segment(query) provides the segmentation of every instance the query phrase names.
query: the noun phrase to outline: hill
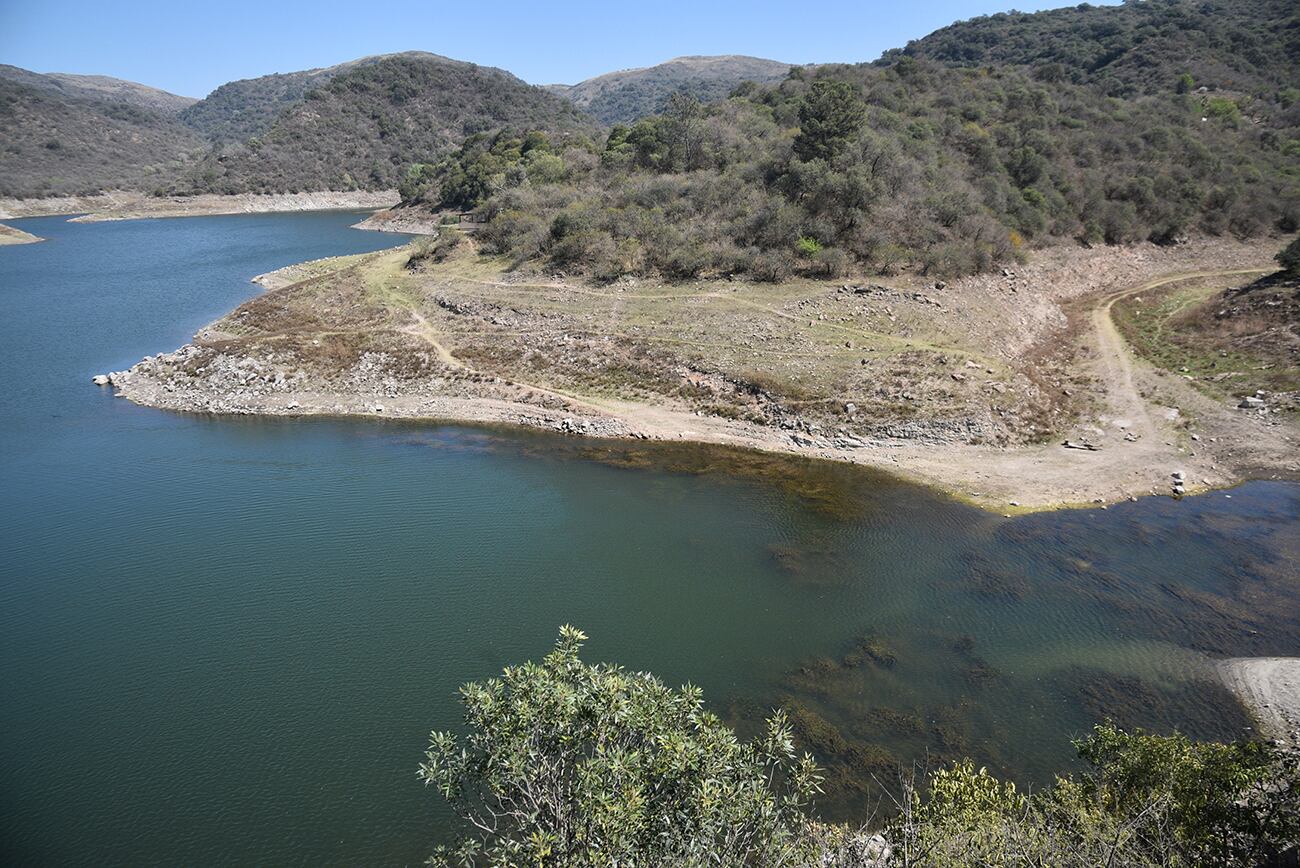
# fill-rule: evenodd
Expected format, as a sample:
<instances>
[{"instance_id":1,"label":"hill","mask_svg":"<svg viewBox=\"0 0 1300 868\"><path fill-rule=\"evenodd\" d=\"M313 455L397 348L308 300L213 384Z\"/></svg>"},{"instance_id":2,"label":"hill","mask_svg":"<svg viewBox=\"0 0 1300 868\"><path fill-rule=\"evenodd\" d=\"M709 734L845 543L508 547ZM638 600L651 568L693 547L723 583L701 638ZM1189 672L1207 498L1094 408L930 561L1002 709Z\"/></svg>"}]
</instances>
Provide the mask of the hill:
<instances>
[{"instance_id":1,"label":"hill","mask_svg":"<svg viewBox=\"0 0 1300 868\"><path fill-rule=\"evenodd\" d=\"M418 52L409 52L404 54L371 56L328 67L287 73L279 73L223 84L206 97L189 106L181 115L185 123L213 142L240 142L267 132L283 110L301 101L309 91L323 86L338 75L394 57L435 57ZM448 63L456 63L450 59L438 58Z\"/></svg>"},{"instance_id":2,"label":"hill","mask_svg":"<svg viewBox=\"0 0 1300 868\"><path fill-rule=\"evenodd\" d=\"M0 64L0 78L40 90L50 91L66 96L132 105L166 114L176 114L198 101L193 98L175 94L135 82L99 75L81 75L62 73L38 73L12 66Z\"/></svg>"},{"instance_id":3,"label":"hill","mask_svg":"<svg viewBox=\"0 0 1300 868\"><path fill-rule=\"evenodd\" d=\"M893 63L900 54L961 66L1030 66L1039 78L1093 84L1112 96L1158 93L1174 88L1182 76L1191 75L1191 86L1248 93L1300 86L1300 8L1288 0L1233 0L1227 3L1198 0L1154 0L1113 6L1081 5L1036 13L1013 12L981 17L952 24L883 57L883 63Z\"/></svg>"},{"instance_id":4,"label":"hill","mask_svg":"<svg viewBox=\"0 0 1300 868\"><path fill-rule=\"evenodd\" d=\"M1043 81L1024 68L965 69L905 56L888 65L826 66L797 70L785 80L709 106L680 101L669 112L589 141L587 155L574 150L545 159L531 143L513 136L474 140L452 158L420 168L405 189L409 201L433 208L476 209L483 244L522 263L613 280L625 275L662 276L675 280L734 273L777 282L796 272L836 276L857 270L886 273L905 268L946 277L1005 267L1023 258L1029 249L1071 239L1087 244L1145 241L1172 245L1194 233L1245 237L1300 227L1300 180L1294 171L1300 140L1300 109L1283 98L1205 96L1174 91L1116 100L1087 85Z\"/></svg>"},{"instance_id":5,"label":"hill","mask_svg":"<svg viewBox=\"0 0 1300 868\"><path fill-rule=\"evenodd\" d=\"M154 189L170 182L187 162L206 147L205 142L176 118L176 110L185 98L134 83L93 76L42 75L13 67L0 67L0 195L18 197L85 194L112 188Z\"/></svg>"},{"instance_id":6,"label":"hill","mask_svg":"<svg viewBox=\"0 0 1300 868\"><path fill-rule=\"evenodd\" d=\"M680 57L652 67L611 72L573 85L550 85L547 89L564 97L605 124L625 123L662 112L673 93L684 93L704 102L725 98L736 86L746 81L761 83L778 81L787 75L791 65L764 59L737 55Z\"/></svg>"},{"instance_id":7,"label":"hill","mask_svg":"<svg viewBox=\"0 0 1300 868\"><path fill-rule=\"evenodd\" d=\"M247 97L249 109L208 115L212 134L264 128L263 132L239 143L221 143L177 183L177 192L284 192L390 188L397 185L415 155L446 153L472 133L501 128L536 128L557 132L594 129L594 123L568 103L503 71L418 52L386 56L277 81L236 89ZM199 103L186 116L191 123L206 110ZM232 96L230 106L241 105Z\"/></svg>"}]
</instances>

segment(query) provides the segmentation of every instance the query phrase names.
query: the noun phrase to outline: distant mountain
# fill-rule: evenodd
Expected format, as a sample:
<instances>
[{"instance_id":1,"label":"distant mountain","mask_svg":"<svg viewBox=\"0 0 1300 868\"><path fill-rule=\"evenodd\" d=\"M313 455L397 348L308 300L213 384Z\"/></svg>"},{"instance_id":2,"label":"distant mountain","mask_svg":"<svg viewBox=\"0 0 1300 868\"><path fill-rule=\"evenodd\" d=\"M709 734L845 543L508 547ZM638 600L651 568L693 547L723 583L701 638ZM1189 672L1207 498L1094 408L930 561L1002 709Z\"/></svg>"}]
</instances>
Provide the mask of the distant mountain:
<instances>
[{"instance_id":1,"label":"distant mountain","mask_svg":"<svg viewBox=\"0 0 1300 868\"><path fill-rule=\"evenodd\" d=\"M82 75L63 73L38 73L12 66L0 64L0 79L37 89L51 91L64 96L126 104L149 109L165 114L176 114L198 101L192 97L182 96L134 82L98 75Z\"/></svg>"},{"instance_id":2,"label":"distant mountain","mask_svg":"<svg viewBox=\"0 0 1300 868\"><path fill-rule=\"evenodd\" d=\"M625 122L660 113L673 93L686 93L704 102L725 98L736 86L745 81L764 83L778 81L788 74L792 65L771 60L737 55L680 57L655 66L611 72L573 85L549 85L547 89L566 98L579 108L606 124Z\"/></svg>"},{"instance_id":3,"label":"distant mountain","mask_svg":"<svg viewBox=\"0 0 1300 868\"><path fill-rule=\"evenodd\" d=\"M110 188L153 190L172 181L183 166L206 148L206 142L178 120L175 113L193 100L134 83L103 77L35 73L9 66L0 66L0 195L22 197L91 193Z\"/></svg>"},{"instance_id":4,"label":"distant mountain","mask_svg":"<svg viewBox=\"0 0 1300 868\"><path fill-rule=\"evenodd\" d=\"M594 122L564 100L502 71L421 52L375 57L325 70L237 82L226 94L223 88L185 112L185 119L196 125L206 122L213 138L255 131L245 142L222 142L176 184L179 192L286 192L395 187L413 161L439 158L473 133L501 128L538 129L556 132L595 128Z\"/></svg>"},{"instance_id":5,"label":"distant mountain","mask_svg":"<svg viewBox=\"0 0 1300 868\"><path fill-rule=\"evenodd\" d=\"M1038 78L1096 85L1111 96L1169 92L1184 74L1190 75L1194 86L1250 93L1300 85L1300 6L1292 0L1153 0L1113 6L1081 5L1035 13L1009 12L958 22L908 44L904 49L887 52L880 62L891 63L901 54L961 66L1023 66L1032 68Z\"/></svg>"}]
</instances>

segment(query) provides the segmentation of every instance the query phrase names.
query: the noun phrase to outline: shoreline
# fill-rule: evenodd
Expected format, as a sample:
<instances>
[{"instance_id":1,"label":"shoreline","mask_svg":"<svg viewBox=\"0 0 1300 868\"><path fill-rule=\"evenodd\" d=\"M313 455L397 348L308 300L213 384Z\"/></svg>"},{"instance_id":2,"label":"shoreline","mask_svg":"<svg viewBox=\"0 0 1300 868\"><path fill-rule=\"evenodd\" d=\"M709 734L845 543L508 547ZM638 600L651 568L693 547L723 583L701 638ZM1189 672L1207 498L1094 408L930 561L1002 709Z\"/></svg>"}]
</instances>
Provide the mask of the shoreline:
<instances>
[{"instance_id":1,"label":"shoreline","mask_svg":"<svg viewBox=\"0 0 1300 868\"><path fill-rule=\"evenodd\" d=\"M26 244L39 242L47 240L20 229L0 223L0 246Z\"/></svg>"},{"instance_id":2,"label":"shoreline","mask_svg":"<svg viewBox=\"0 0 1300 868\"><path fill-rule=\"evenodd\" d=\"M1292 749L1300 749L1300 657L1260 657L1256 658L1231 658L1219 661L1218 668L1224 682L1256 719L1261 733L1264 737L1276 740Z\"/></svg>"},{"instance_id":3,"label":"shoreline","mask_svg":"<svg viewBox=\"0 0 1300 868\"><path fill-rule=\"evenodd\" d=\"M1190 278L1252 275L1264 271L1251 256L1146 263L1146 253L1130 251L1135 268L1129 278L1065 297L1086 352L1077 369L1099 382L1099 416L1074 422L1045 442L1001 446L968 443L942 414L909 422L882 424L876 433L855 435L798 423L778 426L700 412L674 399L628 400L593 396L564 385L514 380L461 359L416 308L401 313L415 322L394 321L383 333L415 343L433 366L420 378L395 380L374 364L361 363L336 376L322 376L276 359L275 341L295 338L275 335L265 348L242 350L237 335L222 332L222 319L208 325L181 349L146 358L132 368L101 377L120 396L147 407L199 414L389 418L432 423L507 425L596 438L705 444L861 465L934 489L952 498L1003 515L1066 508L1092 508L1148 496L1183 496L1230 487L1250 479L1300 479L1300 440L1293 424L1262 412L1245 412L1196 390L1177 373L1155 368L1131 352L1111 320L1111 306L1130 296ZM267 290L261 301L296 286L305 288L383 256L405 258L393 251L302 262L253 279ZM1098 437L1105 449L1069 448Z\"/></svg>"},{"instance_id":4,"label":"shoreline","mask_svg":"<svg viewBox=\"0 0 1300 868\"><path fill-rule=\"evenodd\" d=\"M363 220L353 225L353 228L373 231L436 236L445 228L432 214L414 209L406 210L391 207L371 213Z\"/></svg>"},{"instance_id":5,"label":"shoreline","mask_svg":"<svg viewBox=\"0 0 1300 868\"><path fill-rule=\"evenodd\" d=\"M1053 497L1054 487L1031 477L994 477L990 471L979 472L977 479L961 471L974 467L995 468L1000 461L1019 463L1045 459L1055 447L990 447L898 441L868 441L852 446L805 447L786 435L741 422L655 408L653 413L619 413L615 407L579 406L559 395L543 396L540 403L486 397L346 395L305 390L209 399L201 407L189 396L168 389L166 384L125 371L109 375L116 395L141 406L193 415L390 420L434 425L503 426L598 440L697 444L854 465L889 475L975 507L1006 516L1065 509L1097 508L1150 496L1175 497L1170 491L1143 484L1124 485L1100 472L1091 476L1095 484L1073 491L1069 497ZM1191 480L1183 496L1206 494L1256 479L1300 480L1300 473L1279 474L1242 472L1221 475L1213 480ZM1101 469L1098 454L1084 451L1077 458Z\"/></svg>"},{"instance_id":6,"label":"shoreline","mask_svg":"<svg viewBox=\"0 0 1300 868\"><path fill-rule=\"evenodd\" d=\"M116 395L142 407L190 415L234 418L242 416L277 418L390 421L437 426L458 426L543 432L590 440L709 446L855 466L885 474L906 483L925 487L935 494L1005 517L1071 509L1094 509L1153 496L1179 499L1225 491L1251 481L1300 481L1300 474L1247 473L1189 487L1179 496L1155 489L1088 498L1089 490L1077 499L1059 500L1027 498L1013 503L978 492L963 491L961 483L931 472L931 462L918 462L912 446L902 442L868 444L853 451L834 449L810 450L749 436L742 431L683 431L677 436L650 432L619 417L586 415L524 403L485 398L437 398L415 403L389 398L379 401L344 396L294 392L285 404L241 404L212 409L181 406L145 394L125 379ZM1022 452L1026 447L1014 447L996 452ZM988 450L984 457L991 457L996 450Z\"/></svg>"},{"instance_id":7,"label":"shoreline","mask_svg":"<svg viewBox=\"0 0 1300 868\"><path fill-rule=\"evenodd\" d=\"M1149 496L1181 496L1228 488L1253 478L1300 479L1300 439L1292 423L1264 413L1242 411L1193 389L1179 374L1155 368L1131 353L1109 316L1118 300L1197 275L1259 273L1251 261L1216 271L1168 273L1078 296L1078 318L1091 354L1084 369L1101 383L1102 419L1073 426L1038 444L970 444L941 417L881 426L880 434L854 435L799 425L768 425L700 412L668 398L648 402L602 398L543 383L517 381L471 366L444 345L422 316L394 333L420 342L438 364L426 378L398 382L362 365L340 379L323 378L273 361L267 351L241 353L235 336L221 332L221 321L206 327L182 350L152 356L109 380L118 394L134 403L171 411L230 415L375 417L454 424L512 425L589 437L708 444L869 466L1002 515L1066 508L1094 508ZM271 293L327 278L374 255L308 261L254 278ZM1098 423L1108 429L1104 450L1069 449L1065 443L1099 437Z\"/></svg>"},{"instance_id":8,"label":"shoreline","mask_svg":"<svg viewBox=\"0 0 1300 868\"><path fill-rule=\"evenodd\" d=\"M95 222L136 219L339 210L375 210L392 207L400 198L395 191L320 192L273 194L201 194L193 196L155 197L136 192L113 191L97 195L40 199L0 199L0 219L17 219L44 216L75 215L69 222Z\"/></svg>"}]
</instances>

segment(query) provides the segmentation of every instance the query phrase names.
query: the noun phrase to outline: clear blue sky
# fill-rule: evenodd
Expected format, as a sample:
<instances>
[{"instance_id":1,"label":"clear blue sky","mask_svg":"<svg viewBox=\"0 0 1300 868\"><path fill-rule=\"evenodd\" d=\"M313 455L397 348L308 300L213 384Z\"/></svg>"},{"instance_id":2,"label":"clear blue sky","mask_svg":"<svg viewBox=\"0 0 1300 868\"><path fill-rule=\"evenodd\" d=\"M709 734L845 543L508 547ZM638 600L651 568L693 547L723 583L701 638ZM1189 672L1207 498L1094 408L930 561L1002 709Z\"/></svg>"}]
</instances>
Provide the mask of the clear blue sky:
<instances>
[{"instance_id":1,"label":"clear blue sky","mask_svg":"<svg viewBox=\"0 0 1300 868\"><path fill-rule=\"evenodd\" d=\"M866 61L955 20L1016 8L1026 12L1072 4L1058 0L865 0L858 2L723 2L663 0L584 2L488 2L469 0L368 0L297 2L233 0L173 0L169 2L136 2L112 0L0 0L0 62L44 72L98 73L131 80L200 98L224 81L329 65L365 55L415 49L505 69L532 83L572 83L610 70L649 65L686 54L747 54L796 63Z\"/></svg>"}]
</instances>

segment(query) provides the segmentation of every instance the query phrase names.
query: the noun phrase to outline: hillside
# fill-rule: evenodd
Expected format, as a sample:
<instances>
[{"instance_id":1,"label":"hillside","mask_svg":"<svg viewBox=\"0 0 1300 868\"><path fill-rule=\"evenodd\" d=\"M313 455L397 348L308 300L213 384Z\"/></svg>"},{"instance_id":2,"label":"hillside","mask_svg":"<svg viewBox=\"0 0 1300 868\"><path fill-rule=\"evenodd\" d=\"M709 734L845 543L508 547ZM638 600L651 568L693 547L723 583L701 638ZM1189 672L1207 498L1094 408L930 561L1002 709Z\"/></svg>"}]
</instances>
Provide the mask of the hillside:
<instances>
[{"instance_id":1,"label":"hillside","mask_svg":"<svg viewBox=\"0 0 1300 868\"><path fill-rule=\"evenodd\" d=\"M51 91L66 96L120 103L152 110L164 114L176 114L198 101L193 98L175 94L135 82L99 75L81 75L62 73L37 73L17 67L0 64L0 78L36 89Z\"/></svg>"},{"instance_id":2,"label":"hillside","mask_svg":"<svg viewBox=\"0 0 1300 868\"><path fill-rule=\"evenodd\" d=\"M362 58L332 67L230 82L200 101L105 77L37 74L14 67L0 67L0 195L20 198L88 194L115 188L168 193L268 193L389 188L396 186L414 157L445 153L474 132L504 127L537 128L551 131L594 130L596 123L564 100L525 83L506 72L420 52Z\"/></svg>"},{"instance_id":3,"label":"hillside","mask_svg":"<svg viewBox=\"0 0 1300 868\"><path fill-rule=\"evenodd\" d=\"M1016 12L980 17L951 25L908 44L901 54L961 66L1029 66L1044 80L1061 80L1098 85L1109 95L1150 94L1172 90L1184 74L1191 75L1191 86L1250 93L1300 86L1300 8L1288 0L1233 0L1229 2L1174 0L1167 2L1128 2L1118 6L1081 5L1030 14ZM882 62L892 63L901 52L887 52Z\"/></svg>"},{"instance_id":4,"label":"hillside","mask_svg":"<svg viewBox=\"0 0 1300 868\"><path fill-rule=\"evenodd\" d=\"M574 148L546 156L547 145L512 136L474 140L452 158L423 166L404 185L408 206L477 211L483 245L518 264L610 281L629 275L685 280L730 274L777 282L795 273L826 276L911 270L941 278L1015 266L1031 249L1071 240L1088 244L1151 241L1169 246L1198 233L1247 237L1300 227L1300 182L1295 173L1300 127L1295 108L1263 101L1168 92L1126 100L1111 99L1084 85L1042 81L1020 67L974 71L903 56L892 65L821 66L711 106L681 102L669 113L588 141L585 153Z\"/></svg>"},{"instance_id":5,"label":"hillside","mask_svg":"<svg viewBox=\"0 0 1300 868\"><path fill-rule=\"evenodd\" d=\"M606 124L625 123L662 112L673 93L684 93L704 102L725 98L738 85L746 81L761 83L778 81L788 74L790 64L740 55L680 57L652 67L611 72L573 85L550 85L547 89L566 98L579 108Z\"/></svg>"},{"instance_id":6,"label":"hillside","mask_svg":"<svg viewBox=\"0 0 1300 868\"><path fill-rule=\"evenodd\" d=\"M184 98L128 82L82 76L45 76L10 67L0 68L0 196L26 197L84 194L112 188L151 190L172 182L183 165L206 147L205 142L176 118L174 108Z\"/></svg>"},{"instance_id":7,"label":"hillside","mask_svg":"<svg viewBox=\"0 0 1300 868\"><path fill-rule=\"evenodd\" d=\"M595 125L570 104L503 71L426 54L410 53L376 58L330 75L328 81L304 91L296 102L288 95L305 81L299 78L277 90L272 86L255 88L251 114L264 116L253 124L259 127L277 99L286 105L262 133L242 143L219 145L177 184L177 192L283 192L393 188L416 155L445 153L474 132L505 127L559 131L592 129ZM243 128L242 121L214 123L213 129Z\"/></svg>"},{"instance_id":8,"label":"hillside","mask_svg":"<svg viewBox=\"0 0 1300 868\"><path fill-rule=\"evenodd\" d=\"M282 111L301 100L311 90L322 87L338 75L394 57L434 57L418 52L409 52L402 55L388 55L367 57L329 67L286 73L279 73L223 84L206 97L189 106L181 115L185 123L213 142L240 142L267 132ZM449 59L438 58L448 63L457 63Z\"/></svg>"}]
</instances>

